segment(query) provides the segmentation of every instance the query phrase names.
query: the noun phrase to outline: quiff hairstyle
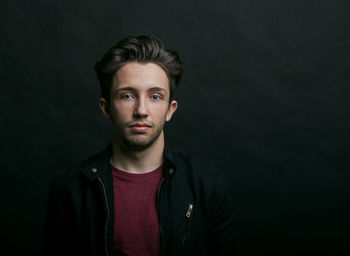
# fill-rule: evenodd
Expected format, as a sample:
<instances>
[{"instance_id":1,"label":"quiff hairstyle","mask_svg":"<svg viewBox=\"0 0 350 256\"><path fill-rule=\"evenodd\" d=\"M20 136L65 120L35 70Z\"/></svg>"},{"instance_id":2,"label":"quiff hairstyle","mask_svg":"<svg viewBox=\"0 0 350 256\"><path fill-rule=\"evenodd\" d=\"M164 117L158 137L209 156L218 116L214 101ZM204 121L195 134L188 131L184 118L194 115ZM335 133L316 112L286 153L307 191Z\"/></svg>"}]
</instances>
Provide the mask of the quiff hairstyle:
<instances>
[{"instance_id":1,"label":"quiff hairstyle","mask_svg":"<svg viewBox=\"0 0 350 256\"><path fill-rule=\"evenodd\" d=\"M101 60L96 63L94 67L97 74L97 77L100 83L102 97L106 99L109 103L110 99L110 92L113 82L113 78L116 72L127 63L134 62L145 64L148 63L154 63L160 66L166 73L169 81L170 95L170 100L173 99L176 88L178 85L182 75L183 69L183 64L177 52L165 49L163 44L160 39L153 35L142 35L138 36L130 36L123 39L118 42L108 50Z\"/></svg>"}]
</instances>

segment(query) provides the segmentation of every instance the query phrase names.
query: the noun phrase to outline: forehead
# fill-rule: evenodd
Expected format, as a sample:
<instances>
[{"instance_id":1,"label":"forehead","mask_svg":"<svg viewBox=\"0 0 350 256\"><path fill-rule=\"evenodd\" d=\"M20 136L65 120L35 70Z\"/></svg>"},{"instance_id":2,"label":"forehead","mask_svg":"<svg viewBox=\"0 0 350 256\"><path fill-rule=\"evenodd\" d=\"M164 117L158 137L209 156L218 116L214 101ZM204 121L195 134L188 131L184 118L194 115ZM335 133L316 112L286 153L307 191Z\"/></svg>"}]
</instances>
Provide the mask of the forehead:
<instances>
[{"instance_id":1,"label":"forehead","mask_svg":"<svg viewBox=\"0 0 350 256\"><path fill-rule=\"evenodd\" d=\"M125 87L131 87L137 90L146 90L149 88L157 86L163 88L167 91L169 91L169 81L166 72L159 65L152 63L138 63L132 62L126 64L122 67L115 73L114 78L113 89L119 89Z\"/></svg>"}]
</instances>

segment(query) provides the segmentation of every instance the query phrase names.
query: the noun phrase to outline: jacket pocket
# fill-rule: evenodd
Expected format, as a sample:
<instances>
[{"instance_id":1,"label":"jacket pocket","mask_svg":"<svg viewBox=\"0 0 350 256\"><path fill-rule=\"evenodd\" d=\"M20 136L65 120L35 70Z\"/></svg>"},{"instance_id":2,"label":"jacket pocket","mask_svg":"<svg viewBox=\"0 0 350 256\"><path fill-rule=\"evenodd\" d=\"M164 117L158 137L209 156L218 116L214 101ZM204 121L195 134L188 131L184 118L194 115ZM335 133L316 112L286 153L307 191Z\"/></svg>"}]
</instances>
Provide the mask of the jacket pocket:
<instances>
[{"instance_id":1,"label":"jacket pocket","mask_svg":"<svg viewBox=\"0 0 350 256\"><path fill-rule=\"evenodd\" d=\"M181 245L180 252L181 252L184 246L188 230L188 227L192 213L194 207L193 203L189 203L188 206L185 216L186 219L184 231Z\"/></svg>"}]
</instances>

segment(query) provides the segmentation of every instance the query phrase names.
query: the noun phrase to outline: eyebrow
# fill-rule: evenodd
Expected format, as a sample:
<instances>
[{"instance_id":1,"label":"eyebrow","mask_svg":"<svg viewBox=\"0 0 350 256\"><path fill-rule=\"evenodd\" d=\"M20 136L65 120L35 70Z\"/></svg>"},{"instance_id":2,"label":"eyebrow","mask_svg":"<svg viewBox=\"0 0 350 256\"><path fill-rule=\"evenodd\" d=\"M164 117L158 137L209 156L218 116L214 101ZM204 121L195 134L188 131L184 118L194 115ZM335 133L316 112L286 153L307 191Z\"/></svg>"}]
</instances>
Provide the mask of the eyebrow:
<instances>
[{"instance_id":1,"label":"eyebrow","mask_svg":"<svg viewBox=\"0 0 350 256\"><path fill-rule=\"evenodd\" d=\"M132 87L121 87L123 88L119 88L115 90L115 93L126 91L130 91L135 92L137 91Z\"/></svg>"},{"instance_id":2,"label":"eyebrow","mask_svg":"<svg viewBox=\"0 0 350 256\"><path fill-rule=\"evenodd\" d=\"M116 89L115 93L117 93L125 91L128 91L135 92L136 94L137 90L135 88L131 87L124 87ZM147 92L154 92L161 91L166 94L167 94L167 92L164 88L160 87L152 87L147 90Z\"/></svg>"},{"instance_id":3,"label":"eyebrow","mask_svg":"<svg viewBox=\"0 0 350 256\"><path fill-rule=\"evenodd\" d=\"M167 94L167 92L164 88L158 87L153 87L149 89L146 91L151 92L161 91L166 94Z\"/></svg>"}]
</instances>

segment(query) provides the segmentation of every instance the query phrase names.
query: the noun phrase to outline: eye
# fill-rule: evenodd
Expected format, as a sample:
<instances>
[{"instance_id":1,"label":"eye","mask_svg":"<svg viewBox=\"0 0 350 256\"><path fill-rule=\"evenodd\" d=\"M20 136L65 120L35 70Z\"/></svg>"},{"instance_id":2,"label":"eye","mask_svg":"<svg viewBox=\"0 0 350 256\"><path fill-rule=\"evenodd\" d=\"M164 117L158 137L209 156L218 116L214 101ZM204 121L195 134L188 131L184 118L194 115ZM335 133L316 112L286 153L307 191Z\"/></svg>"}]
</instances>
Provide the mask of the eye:
<instances>
[{"instance_id":1,"label":"eye","mask_svg":"<svg viewBox=\"0 0 350 256\"><path fill-rule=\"evenodd\" d=\"M121 97L123 99L132 99L133 97L133 95L131 94L122 94Z\"/></svg>"},{"instance_id":2,"label":"eye","mask_svg":"<svg viewBox=\"0 0 350 256\"><path fill-rule=\"evenodd\" d=\"M151 99L156 100L162 99L161 98L161 96L156 94L155 94L151 96Z\"/></svg>"}]
</instances>

